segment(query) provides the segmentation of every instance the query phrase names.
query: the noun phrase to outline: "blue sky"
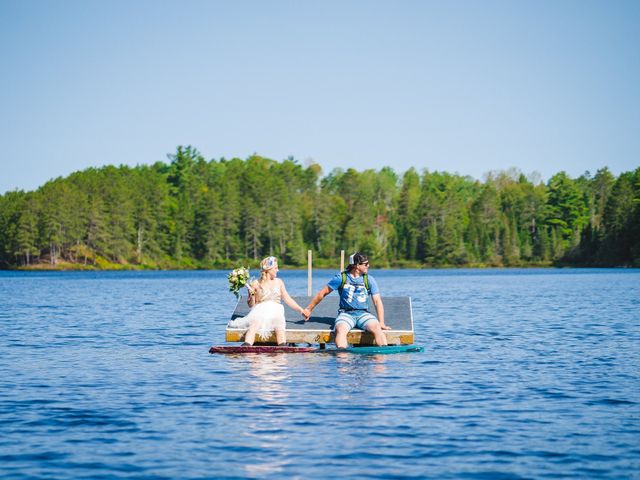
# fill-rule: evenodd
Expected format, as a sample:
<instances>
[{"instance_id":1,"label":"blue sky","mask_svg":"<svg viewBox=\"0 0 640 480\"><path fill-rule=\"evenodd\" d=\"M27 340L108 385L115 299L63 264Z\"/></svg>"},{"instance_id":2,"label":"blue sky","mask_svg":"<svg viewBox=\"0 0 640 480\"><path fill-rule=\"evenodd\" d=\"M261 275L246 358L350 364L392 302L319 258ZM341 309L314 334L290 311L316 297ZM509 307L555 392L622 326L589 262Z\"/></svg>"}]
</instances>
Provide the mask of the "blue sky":
<instances>
[{"instance_id":1,"label":"blue sky","mask_svg":"<svg viewBox=\"0 0 640 480\"><path fill-rule=\"evenodd\" d=\"M460 173L482 179L485 172L516 167L525 173L538 172L544 181L561 169L574 176L606 166L615 174L640 166L640 4L636 1L320 1L132 1L0 0L0 193L17 188L31 190L54 178L93 166L161 162L180 145L193 145L207 158L245 158L254 153L280 160L292 155L302 163L312 158L327 172L336 167L379 168L388 165L400 173L411 167Z\"/></svg>"}]
</instances>

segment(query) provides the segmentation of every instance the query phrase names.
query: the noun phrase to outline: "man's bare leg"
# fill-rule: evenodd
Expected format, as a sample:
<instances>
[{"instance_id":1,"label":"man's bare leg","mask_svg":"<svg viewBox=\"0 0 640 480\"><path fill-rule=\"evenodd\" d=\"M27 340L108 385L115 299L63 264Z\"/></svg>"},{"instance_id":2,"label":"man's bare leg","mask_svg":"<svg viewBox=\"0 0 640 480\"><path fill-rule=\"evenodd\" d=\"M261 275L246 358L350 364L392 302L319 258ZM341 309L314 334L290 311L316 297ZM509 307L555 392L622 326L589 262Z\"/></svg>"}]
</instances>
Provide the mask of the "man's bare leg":
<instances>
[{"instance_id":1,"label":"man's bare leg","mask_svg":"<svg viewBox=\"0 0 640 480\"><path fill-rule=\"evenodd\" d=\"M388 345L387 338L378 321L369 321L365 326L365 330L368 331L374 335L375 343L379 346L384 346Z\"/></svg>"},{"instance_id":2,"label":"man's bare leg","mask_svg":"<svg viewBox=\"0 0 640 480\"><path fill-rule=\"evenodd\" d=\"M348 346L347 339L347 335L350 329L349 326L344 323L339 323L335 329L335 342L337 348L347 348Z\"/></svg>"}]
</instances>

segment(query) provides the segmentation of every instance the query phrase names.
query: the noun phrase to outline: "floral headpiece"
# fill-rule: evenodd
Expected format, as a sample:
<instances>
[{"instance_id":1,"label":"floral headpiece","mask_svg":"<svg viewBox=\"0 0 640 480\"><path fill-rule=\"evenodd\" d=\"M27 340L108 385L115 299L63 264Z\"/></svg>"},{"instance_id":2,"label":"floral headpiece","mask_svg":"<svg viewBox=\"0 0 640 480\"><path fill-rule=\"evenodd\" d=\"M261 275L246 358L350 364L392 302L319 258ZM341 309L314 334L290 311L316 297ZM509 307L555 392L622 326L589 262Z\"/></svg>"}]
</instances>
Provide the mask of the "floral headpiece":
<instances>
[{"instance_id":1,"label":"floral headpiece","mask_svg":"<svg viewBox=\"0 0 640 480\"><path fill-rule=\"evenodd\" d=\"M269 270L277 265L277 261L276 257L272 256L270 256L266 258L261 262L261 267L263 271Z\"/></svg>"}]
</instances>

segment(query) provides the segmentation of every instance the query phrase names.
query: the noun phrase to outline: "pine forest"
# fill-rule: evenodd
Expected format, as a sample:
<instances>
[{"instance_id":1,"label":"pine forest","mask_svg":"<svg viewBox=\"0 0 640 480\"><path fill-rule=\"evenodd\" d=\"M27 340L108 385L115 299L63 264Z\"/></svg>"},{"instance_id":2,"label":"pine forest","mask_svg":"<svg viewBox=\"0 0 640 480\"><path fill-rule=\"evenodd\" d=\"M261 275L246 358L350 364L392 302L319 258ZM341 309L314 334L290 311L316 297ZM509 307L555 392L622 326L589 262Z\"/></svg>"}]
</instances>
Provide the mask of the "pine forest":
<instances>
[{"instance_id":1,"label":"pine forest","mask_svg":"<svg viewBox=\"0 0 640 480\"><path fill-rule=\"evenodd\" d=\"M246 159L207 160L193 147L179 147L169 160L151 165L91 168L49 181L34 192L10 191L0 196L0 268L112 269L125 268L225 268L242 265L254 266L265 255L275 255L287 267L306 266L307 250L314 251L314 266L336 267L340 250L368 253L374 268L397 267L640 266L640 168L614 176L606 167L573 179L561 170L544 183L536 173L528 176L514 169L486 174L482 181L452 173L411 169L399 174L389 167L377 170L336 169L324 175L320 165L308 161L304 166L292 158L280 162L254 155Z\"/></svg>"}]
</instances>

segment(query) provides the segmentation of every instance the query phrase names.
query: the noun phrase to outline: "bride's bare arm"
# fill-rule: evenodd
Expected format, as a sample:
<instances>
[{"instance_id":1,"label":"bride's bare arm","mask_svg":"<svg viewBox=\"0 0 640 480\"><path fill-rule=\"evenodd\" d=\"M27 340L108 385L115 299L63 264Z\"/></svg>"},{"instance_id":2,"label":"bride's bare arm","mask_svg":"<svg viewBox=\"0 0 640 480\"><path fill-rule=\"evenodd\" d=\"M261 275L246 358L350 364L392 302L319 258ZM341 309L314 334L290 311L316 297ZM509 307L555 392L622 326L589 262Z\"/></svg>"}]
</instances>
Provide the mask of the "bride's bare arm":
<instances>
[{"instance_id":1,"label":"bride's bare arm","mask_svg":"<svg viewBox=\"0 0 640 480\"><path fill-rule=\"evenodd\" d=\"M303 308L298 305L288 293L285 286L283 281L279 279L280 283L282 297L287 304L289 306L296 311L302 314L303 312Z\"/></svg>"},{"instance_id":2,"label":"bride's bare arm","mask_svg":"<svg viewBox=\"0 0 640 480\"><path fill-rule=\"evenodd\" d=\"M247 302L249 307L253 307L257 302L257 295L258 283L259 282L255 281L250 284L252 285L247 285L248 295L248 297Z\"/></svg>"}]
</instances>

